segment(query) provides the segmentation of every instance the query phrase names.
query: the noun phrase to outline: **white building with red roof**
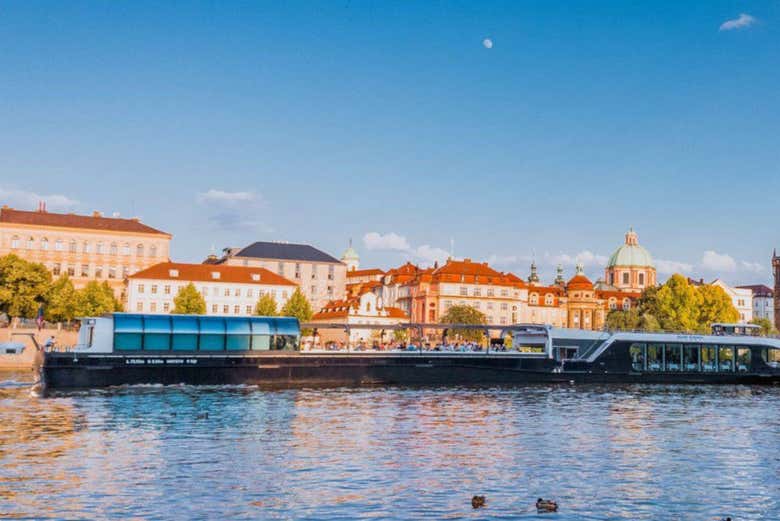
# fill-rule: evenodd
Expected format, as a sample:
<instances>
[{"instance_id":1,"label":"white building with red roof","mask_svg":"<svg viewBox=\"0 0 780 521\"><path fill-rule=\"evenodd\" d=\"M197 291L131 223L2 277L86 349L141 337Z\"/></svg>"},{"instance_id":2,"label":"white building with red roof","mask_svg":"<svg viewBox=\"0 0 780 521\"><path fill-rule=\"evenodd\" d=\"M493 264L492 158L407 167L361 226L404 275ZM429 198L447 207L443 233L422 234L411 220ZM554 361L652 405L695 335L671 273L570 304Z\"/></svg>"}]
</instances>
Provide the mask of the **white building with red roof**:
<instances>
[{"instance_id":1,"label":"white building with red roof","mask_svg":"<svg viewBox=\"0 0 780 521\"><path fill-rule=\"evenodd\" d=\"M174 307L174 299L181 289L192 282L204 298L206 303L206 314L213 315L248 316L253 314L257 302L262 295L269 294L276 300L278 310L282 307L297 287L295 283L263 267L245 267L220 264L193 264L165 262L150 267L128 277L128 300L127 311L142 313L170 313Z\"/></svg>"}]
</instances>

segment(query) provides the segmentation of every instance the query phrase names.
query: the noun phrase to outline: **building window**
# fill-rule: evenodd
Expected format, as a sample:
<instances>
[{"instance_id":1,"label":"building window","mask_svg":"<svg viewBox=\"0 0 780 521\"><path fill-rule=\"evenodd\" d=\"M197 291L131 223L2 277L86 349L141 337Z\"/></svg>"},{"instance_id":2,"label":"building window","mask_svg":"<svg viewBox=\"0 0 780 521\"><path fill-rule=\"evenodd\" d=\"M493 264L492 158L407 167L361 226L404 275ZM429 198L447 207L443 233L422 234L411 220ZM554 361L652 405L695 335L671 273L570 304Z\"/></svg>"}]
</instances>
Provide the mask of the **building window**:
<instances>
[{"instance_id":1,"label":"building window","mask_svg":"<svg viewBox=\"0 0 780 521\"><path fill-rule=\"evenodd\" d=\"M334 295L333 290L333 286L327 286L327 295L329 299L332 299Z\"/></svg>"},{"instance_id":2,"label":"building window","mask_svg":"<svg viewBox=\"0 0 780 521\"><path fill-rule=\"evenodd\" d=\"M284 275L284 263L282 262L278 262L278 264L277 271L279 275Z\"/></svg>"},{"instance_id":3,"label":"building window","mask_svg":"<svg viewBox=\"0 0 780 521\"><path fill-rule=\"evenodd\" d=\"M628 299L624 299L623 304L623 310L629 310L630 306L630 302Z\"/></svg>"},{"instance_id":4,"label":"building window","mask_svg":"<svg viewBox=\"0 0 780 521\"><path fill-rule=\"evenodd\" d=\"M150 302L150 310L152 313L156 312L156 302L152 302L151 304Z\"/></svg>"},{"instance_id":5,"label":"building window","mask_svg":"<svg viewBox=\"0 0 780 521\"><path fill-rule=\"evenodd\" d=\"M487 304L487 308L488 310L492 310L493 308L493 304L492 302L488 302Z\"/></svg>"},{"instance_id":6,"label":"building window","mask_svg":"<svg viewBox=\"0 0 780 521\"><path fill-rule=\"evenodd\" d=\"M553 305L553 297L551 294L547 294L545 297L545 304L548 305Z\"/></svg>"},{"instance_id":7,"label":"building window","mask_svg":"<svg viewBox=\"0 0 780 521\"><path fill-rule=\"evenodd\" d=\"M55 251L63 251L64 249L64 243L61 239L57 239L55 242Z\"/></svg>"},{"instance_id":8,"label":"building window","mask_svg":"<svg viewBox=\"0 0 780 521\"><path fill-rule=\"evenodd\" d=\"M157 247L156 245L152 245L150 248L149 252L149 256L153 258L157 257Z\"/></svg>"},{"instance_id":9,"label":"building window","mask_svg":"<svg viewBox=\"0 0 780 521\"><path fill-rule=\"evenodd\" d=\"M91 247L89 242L85 241L83 244L83 252L86 253L90 253L91 251Z\"/></svg>"},{"instance_id":10,"label":"building window","mask_svg":"<svg viewBox=\"0 0 780 521\"><path fill-rule=\"evenodd\" d=\"M533 293L535 294L531 294L530 299L530 303L533 305L537 305L538 303L538 298L537 294Z\"/></svg>"},{"instance_id":11,"label":"building window","mask_svg":"<svg viewBox=\"0 0 780 521\"><path fill-rule=\"evenodd\" d=\"M44 237L44 238L41 239L40 245L40 249L43 250L48 250L48 239Z\"/></svg>"},{"instance_id":12,"label":"building window","mask_svg":"<svg viewBox=\"0 0 780 521\"><path fill-rule=\"evenodd\" d=\"M253 311L253 309L251 305L247 305L245 309L246 309L246 313L247 315L251 315Z\"/></svg>"},{"instance_id":13,"label":"building window","mask_svg":"<svg viewBox=\"0 0 780 521\"><path fill-rule=\"evenodd\" d=\"M71 240L69 243L69 252L72 253L77 253L77 243L75 240Z\"/></svg>"},{"instance_id":14,"label":"building window","mask_svg":"<svg viewBox=\"0 0 780 521\"><path fill-rule=\"evenodd\" d=\"M156 285L152 285L151 288L151 293L153 294L157 294L158 288L158 286Z\"/></svg>"},{"instance_id":15,"label":"building window","mask_svg":"<svg viewBox=\"0 0 780 521\"><path fill-rule=\"evenodd\" d=\"M502 289L501 292L501 296L506 297L510 296L509 295L509 293L508 289Z\"/></svg>"},{"instance_id":16,"label":"building window","mask_svg":"<svg viewBox=\"0 0 780 521\"><path fill-rule=\"evenodd\" d=\"M218 313L218 306L217 304L213 304L212 307L212 313L214 314Z\"/></svg>"},{"instance_id":17,"label":"building window","mask_svg":"<svg viewBox=\"0 0 780 521\"><path fill-rule=\"evenodd\" d=\"M224 291L224 296L229 297L230 295L230 290L229 288L225 288Z\"/></svg>"},{"instance_id":18,"label":"building window","mask_svg":"<svg viewBox=\"0 0 780 521\"><path fill-rule=\"evenodd\" d=\"M130 255L130 247L129 243L124 243L122 246L122 255Z\"/></svg>"},{"instance_id":19,"label":"building window","mask_svg":"<svg viewBox=\"0 0 780 521\"><path fill-rule=\"evenodd\" d=\"M143 244L137 244L136 249L136 256L141 257L144 255L144 248Z\"/></svg>"},{"instance_id":20,"label":"building window","mask_svg":"<svg viewBox=\"0 0 780 521\"><path fill-rule=\"evenodd\" d=\"M493 288L488 288L487 291L487 296L489 297L493 297L495 293Z\"/></svg>"},{"instance_id":21,"label":"building window","mask_svg":"<svg viewBox=\"0 0 780 521\"><path fill-rule=\"evenodd\" d=\"M69 264L66 271L69 277L74 277L76 271L75 266L70 266Z\"/></svg>"},{"instance_id":22,"label":"building window","mask_svg":"<svg viewBox=\"0 0 780 521\"><path fill-rule=\"evenodd\" d=\"M644 286L645 282L645 274L643 273L639 273L638 276L638 283L640 286Z\"/></svg>"},{"instance_id":23,"label":"building window","mask_svg":"<svg viewBox=\"0 0 780 521\"><path fill-rule=\"evenodd\" d=\"M507 311L508 309L508 303L501 303L500 309L504 311Z\"/></svg>"},{"instance_id":24,"label":"building window","mask_svg":"<svg viewBox=\"0 0 780 521\"><path fill-rule=\"evenodd\" d=\"M136 306L136 311L139 312L143 312L143 304L142 302L138 302Z\"/></svg>"},{"instance_id":25,"label":"building window","mask_svg":"<svg viewBox=\"0 0 780 521\"><path fill-rule=\"evenodd\" d=\"M27 241L27 249L31 250L34 249L34 239L33 237L29 237Z\"/></svg>"},{"instance_id":26,"label":"building window","mask_svg":"<svg viewBox=\"0 0 780 521\"><path fill-rule=\"evenodd\" d=\"M169 302L165 302L163 305L163 311L165 312L169 312L170 308L170 304Z\"/></svg>"},{"instance_id":27,"label":"building window","mask_svg":"<svg viewBox=\"0 0 780 521\"><path fill-rule=\"evenodd\" d=\"M236 288L234 294L236 297L240 297L241 296L241 292L240 288Z\"/></svg>"},{"instance_id":28,"label":"building window","mask_svg":"<svg viewBox=\"0 0 780 521\"><path fill-rule=\"evenodd\" d=\"M165 285L164 288L164 294L166 295L170 295L171 293L171 286L169 285Z\"/></svg>"},{"instance_id":29,"label":"building window","mask_svg":"<svg viewBox=\"0 0 780 521\"><path fill-rule=\"evenodd\" d=\"M137 289L139 294L143 294L144 292L144 285L142 284L138 284Z\"/></svg>"},{"instance_id":30,"label":"building window","mask_svg":"<svg viewBox=\"0 0 780 521\"><path fill-rule=\"evenodd\" d=\"M311 278L313 280L315 280L317 277L317 267L316 265L312 265Z\"/></svg>"},{"instance_id":31,"label":"building window","mask_svg":"<svg viewBox=\"0 0 780 521\"><path fill-rule=\"evenodd\" d=\"M95 278L99 279L102 278L103 274L103 270L102 266L96 266L95 271Z\"/></svg>"},{"instance_id":32,"label":"building window","mask_svg":"<svg viewBox=\"0 0 780 521\"><path fill-rule=\"evenodd\" d=\"M97 242L96 245L96 253L99 254L103 254L104 252L104 244L101 242Z\"/></svg>"},{"instance_id":33,"label":"building window","mask_svg":"<svg viewBox=\"0 0 780 521\"><path fill-rule=\"evenodd\" d=\"M335 269L333 265L330 265L328 269L328 280L334 280L335 276Z\"/></svg>"},{"instance_id":34,"label":"building window","mask_svg":"<svg viewBox=\"0 0 780 521\"><path fill-rule=\"evenodd\" d=\"M229 305L223 305L223 314L227 315L228 313L229 315Z\"/></svg>"},{"instance_id":35,"label":"building window","mask_svg":"<svg viewBox=\"0 0 780 521\"><path fill-rule=\"evenodd\" d=\"M629 283L629 273L625 272L622 275L622 282L624 285L628 285Z\"/></svg>"},{"instance_id":36,"label":"building window","mask_svg":"<svg viewBox=\"0 0 780 521\"><path fill-rule=\"evenodd\" d=\"M61 267L60 263L56 263L53 265L52 272L54 276L56 276L60 275L61 271Z\"/></svg>"},{"instance_id":37,"label":"building window","mask_svg":"<svg viewBox=\"0 0 780 521\"><path fill-rule=\"evenodd\" d=\"M235 305L234 308L234 313L235 315L239 315L240 313L240 307L239 305Z\"/></svg>"},{"instance_id":38,"label":"building window","mask_svg":"<svg viewBox=\"0 0 780 521\"><path fill-rule=\"evenodd\" d=\"M110 266L108 272L108 278L111 279L115 279L116 277L116 269L114 266Z\"/></svg>"},{"instance_id":39,"label":"building window","mask_svg":"<svg viewBox=\"0 0 780 521\"><path fill-rule=\"evenodd\" d=\"M296 263L295 266L295 277L296 279L300 279L301 278L300 267L300 263Z\"/></svg>"},{"instance_id":40,"label":"building window","mask_svg":"<svg viewBox=\"0 0 780 521\"><path fill-rule=\"evenodd\" d=\"M478 297L482 296L481 295L481 288L477 287L475 287L473 291L473 296Z\"/></svg>"},{"instance_id":41,"label":"building window","mask_svg":"<svg viewBox=\"0 0 780 521\"><path fill-rule=\"evenodd\" d=\"M19 237L17 236L13 236L11 240L11 248L14 249L18 249L19 247Z\"/></svg>"},{"instance_id":42,"label":"building window","mask_svg":"<svg viewBox=\"0 0 780 521\"><path fill-rule=\"evenodd\" d=\"M111 243L110 245L110 249L109 253L112 255L117 255L118 251L117 244L115 243Z\"/></svg>"},{"instance_id":43,"label":"building window","mask_svg":"<svg viewBox=\"0 0 780 521\"><path fill-rule=\"evenodd\" d=\"M313 285L309 288L311 289L310 293L312 297L316 294L316 287L317 286Z\"/></svg>"},{"instance_id":44,"label":"building window","mask_svg":"<svg viewBox=\"0 0 780 521\"><path fill-rule=\"evenodd\" d=\"M460 296L467 296L468 294L468 288L464 286L463 286L461 287L460 288Z\"/></svg>"},{"instance_id":45,"label":"building window","mask_svg":"<svg viewBox=\"0 0 780 521\"><path fill-rule=\"evenodd\" d=\"M81 277L89 277L89 265L87 264L83 264L81 267Z\"/></svg>"}]
</instances>

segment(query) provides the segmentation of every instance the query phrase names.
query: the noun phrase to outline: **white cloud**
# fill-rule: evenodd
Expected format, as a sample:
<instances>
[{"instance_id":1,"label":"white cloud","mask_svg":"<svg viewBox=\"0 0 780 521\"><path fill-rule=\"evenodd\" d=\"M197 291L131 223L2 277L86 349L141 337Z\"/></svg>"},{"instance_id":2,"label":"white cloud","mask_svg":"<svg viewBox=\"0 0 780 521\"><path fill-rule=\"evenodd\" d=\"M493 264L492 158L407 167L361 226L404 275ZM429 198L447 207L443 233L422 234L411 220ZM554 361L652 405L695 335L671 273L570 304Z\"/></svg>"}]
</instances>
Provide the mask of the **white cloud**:
<instances>
[{"instance_id":1,"label":"white cloud","mask_svg":"<svg viewBox=\"0 0 780 521\"><path fill-rule=\"evenodd\" d=\"M667 274L672 274L676 273L687 274L691 272L694 268L693 264L678 261L661 259L655 259L655 265L658 273Z\"/></svg>"},{"instance_id":2,"label":"white cloud","mask_svg":"<svg viewBox=\"0 0 780 521\"><path fill-rule=\"evenodd\" d=\"M44 201L48 210L58 211L73 210L80 202L61 194L52 194L46 195L28 191L12 189L7 189L0 187L0 204L6 204L12 207L25 210L33 210L37 208L39 202Z\"/></svg>"},{"instance_id":3,"label":"white cloud","mask_svg":"<svg viewBox=\"0 0 780 521\"><path fill-rule=\"evenodd\" d=\"M367 249L372 250L408 251L411 249L411 248L406 238L393 232L388 233L383 235L376 232L369 232L364 235L363 242Z\"/></svg>"},{"instance_id":4,"label":"white cloud","mask_svg":"<svg viewBox=\"0 0 780 521\"><path fill-rule=\"evenodd\" d=\"M426 244L418 247L411 252L410 253L415 257L428 262L429 263L437 262L441 264L445 262L450 257L449 252L441 248L433 247Z\"/></svg>"},{"instance_id":5,"label":"white cloud","mask_svg":"<svg viewBox=\"0 0 780 521\"><path fill-rule=\"evenodd\" d=\"M732 272L737 270L737 263L734 258L727 254L721 254L711 250L707 250L703 254L700 264L702 268L717 272Z\"/></svg>"},{"instance_id":6,"label":"white cloud","mask_svg":"<svg viewBox=\"0 0 780 521\"><path fill-rule=\"evenodd\" d=\"M572 266L581 263L585 268L594 266L601 267L606 265L608 261L608 257L594 253L588 250L584 250L573 255L564 253L553 255L546 253L545 252L544 259L547 263L555 265L559 264L563 265Z\"/></svg>"},{"instance_id":7,"label":"white cloud","mask_svg":"<svg viewBox=\"0 0 780 521\"><path fill-rule=\"evenodd\" d=\"M217 203L224 204L245 203L249 202L254 203L259 201L259 197L253 192L229 192L215 189L211 189L206 192L200 193L196 196L199 203Z\"/></svg>"},{"instance_id":8,"label":"white cloud","mask_svg":"<svg viewBox=\"0 0 780 521\"><path fill-rule=\"evenodd\" d=\"M719 28L719 31L725 31L741 29L746 28L756 23L757 19L750 15L749 14L741 13L737 18L728 20L722 23Z\"/></svg>"},{"instance_id":9,"label":"white cloud","mask_svg":"<svg viewBox=\"0 0 780 521\"><path fill-rule=\"evenodd\" d=\"M760 273L764 271L764 266L759 263L751 262L742 260L740 263L740 267L742 270L756 273Z\"/></svg>"}]
</instances>

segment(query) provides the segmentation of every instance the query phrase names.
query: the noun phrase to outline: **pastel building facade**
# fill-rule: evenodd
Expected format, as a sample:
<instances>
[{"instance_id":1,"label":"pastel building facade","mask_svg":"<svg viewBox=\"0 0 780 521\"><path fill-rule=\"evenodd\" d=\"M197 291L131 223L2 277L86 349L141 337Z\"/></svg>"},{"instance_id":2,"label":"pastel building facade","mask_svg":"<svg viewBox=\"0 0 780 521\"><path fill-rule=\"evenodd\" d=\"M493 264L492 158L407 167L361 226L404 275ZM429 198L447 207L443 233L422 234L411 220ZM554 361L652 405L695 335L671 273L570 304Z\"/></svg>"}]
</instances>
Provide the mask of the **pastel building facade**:
<instances>
[{"instance_id":1,"label":"pastel building facade","mask_svg":"<svg viewBox=\"0 0 780 521\"><path fill-rule=\"evenodd\" d=\"M245 267L261 267L295 283L310 302L314 310L322 309L330 300L343 299L345 295L347 266L336 258L310 245L275 242L256 242L243 248L227 249L221 259L209 258L205 263Z\"/></svg>"},{"instance_id":2,"label":"pastel building facade","mask_svg":"<svg viewBox=\"0 0 780 521\"><path fill-rule=\"evenodd\" d=\"M49 269L54 278L67 274L76 288L83 287L88 281L108 282L120 300L125 300L125 279L140 270L169 259L171 235L146 225L136 218L105 217L98 212L88 215L53 213L46 210L42 203L37 211L17 210L4 205L0 210L0 255L14 254L28 261L41 263Z\"/></svg>"},{"instance_id":3,"label":"pastel building facade","mask_svg":"<svg viewBox=\"0 0 780 521\"><path fill-rule=\"evenodd\" d=\"M296 289L296 284L264 268L218 265L177 263L165 262L150 267L128 277L128 296L127 311L132 312L158 314L170 313L175 307L174 299L182 288L192 283L205 299L207 315L248 316L253 314L257 302L261 296L268 294L273 296L279 310Z\"/></svg>"},{"instance_id":4,"label":"pastel building facade","mask_svg":"<svg viewBox=\"0 0 780 521\"><path fill-rule=\"evenodd\" d=\"M711 284L722 288L730 298L739 315L739 322L743 323L750 322L753 318L753 293L751 289L747 288L732 287L726 283L721 279L715 279Z\"/></svg>"},{"instance_id":5,"label":"pastel building facade","mask_svg":"<svg viewBox=\"0 0 780 521\"><path fill-rule=\"evenodd\" d=\"M318 328L317 332L320 345L332 342L342 342L354 345L362 343L368 345L374 342L387 342L393 340L393 331L373 328L360 328L359 325L390 326L409 322L409 316L399 308L384 305L381 297L368 289L357 295L350 296L342 300L331 301L312 317L310 323L315 324L342 324L350 326L348 334L346 329L332 328Z\"/></svg>"},{"instance_id":6,"label":"pastel building facade","mask_svg":"<svg viewBox=\"0 0 780 521\"><path fill-rule=\"evenodd\" d=\"M772 289L765 285L754 285L740 286L737 288L750 290L752 294L753 319L759 318L768 320L775 326L774 305L774 293Z\"/></svg>"}]
</instances>

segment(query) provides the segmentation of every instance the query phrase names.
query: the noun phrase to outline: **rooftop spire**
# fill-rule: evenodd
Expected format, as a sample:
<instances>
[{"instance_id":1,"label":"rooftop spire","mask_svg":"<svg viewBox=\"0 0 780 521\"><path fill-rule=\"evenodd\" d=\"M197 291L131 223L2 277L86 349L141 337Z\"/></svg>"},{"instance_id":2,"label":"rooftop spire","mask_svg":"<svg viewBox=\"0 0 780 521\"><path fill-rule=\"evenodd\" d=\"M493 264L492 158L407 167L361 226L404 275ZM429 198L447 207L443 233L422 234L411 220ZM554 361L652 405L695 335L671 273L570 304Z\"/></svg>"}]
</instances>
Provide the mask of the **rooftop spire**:
<instances>
[{"instance_id":1,"label":"rooftop spire","mask_svg":"<svg viewBox=\"0 0 780 521\"><path fill-rule=\"evenodd\" d=\"M630 246L634 246L638 245L638 236L636 232L634 232L633 227L630 227L628 232L626 233L625 238L625 244Z\"/></svg>"}]
</instances>

